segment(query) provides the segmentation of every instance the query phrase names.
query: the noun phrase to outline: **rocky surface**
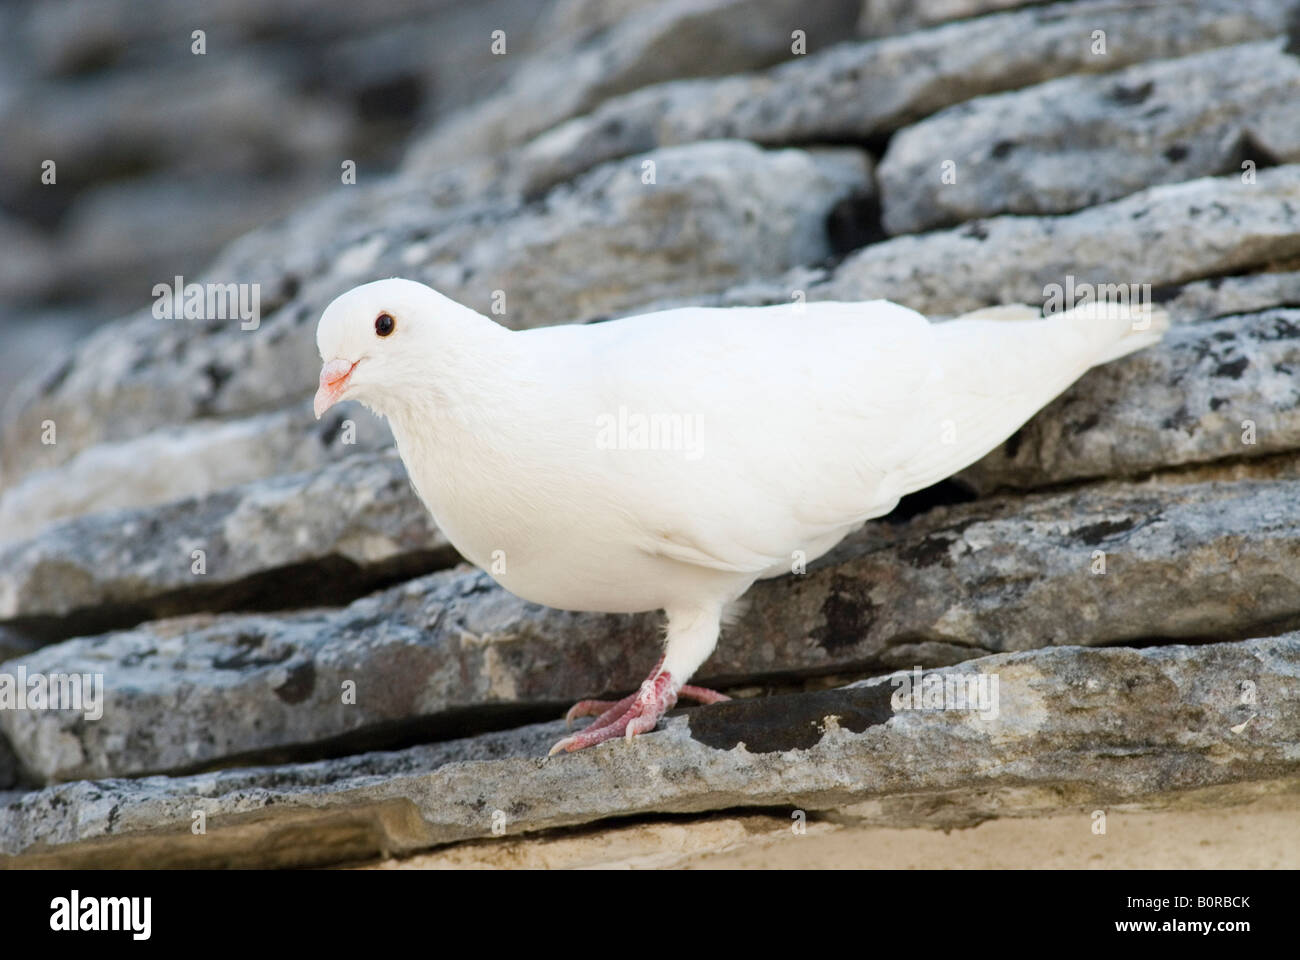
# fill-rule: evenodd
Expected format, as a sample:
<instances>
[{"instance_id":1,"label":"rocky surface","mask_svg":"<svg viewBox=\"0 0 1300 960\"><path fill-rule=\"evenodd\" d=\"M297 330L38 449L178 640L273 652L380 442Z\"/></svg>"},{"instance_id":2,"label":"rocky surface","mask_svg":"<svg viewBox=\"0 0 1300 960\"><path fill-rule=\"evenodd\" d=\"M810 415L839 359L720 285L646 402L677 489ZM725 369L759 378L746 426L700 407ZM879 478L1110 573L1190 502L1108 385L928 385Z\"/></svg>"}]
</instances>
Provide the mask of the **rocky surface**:
<instances>
[{"instance_id":1,"label":"rocky surface","mask_svg":"<svg viewBox=\"0 0 1300 960\"><path fill-rule=\"evenodd\" d=\"M1224 48L1179 59L1138 65L1110 76L1072 76L998 96L969 100L908 127L892 139L879 168L884 228L891 234L912 233L1003 213L1035 214L1068 212L1138 191L1155 184L1239 171L1248 163L1256 167L1300 161L1300 60L1285 50L1285 39ZM944 163L952 163L952 177L944 178ZM990 142L989 131L997 130L999 139Z\"/></svg>"},{"instance_id":2,"label":"rocky surface","mask_svg":"<svg viewBox=\"0 0 1300 960\"><path fill-rule=\"evenodd\" d=\"M1031 4L1034 0L863 0L859 29L866 35L875 35L909 31L944 23L948 21L982 15Z\"/></svg>"},{"instance_id":3,"label":"rocky surface","mask_svg":"<svg viewBox=\"0 0 1300 960\"><path fill-rule=\"evenodd\" d=\"M185 497L201 497L235 485L282 473L326 466L350 452L372 452L390 447L393 439L385 423L357 404L349 404L316 423L308 403L304 401L283 410L231 420L201 419L123 440L93 445L57 466L27 473L0 494L0 543L28 537L56 520L117 509L166 504Z\"/></svg>"},{"instance_id":4,"label":"rocky surface","mask_svg":"<svg viewBox=\"0 0 1300 960\"><path fill-rule=\"evenodd\" d=\"M1221 636L1228 623L1238 637L1300 620L1300 528L1293 520L1300 480L1254 480L1232 483L1099 485L1082 492L980 501L930 512L901 527L867 531L807 573L756 585L746 613L729 629L701 673L703 684L727 687L912 665L943 666L985 653L1067 644L1100 645ZM634 688L652 660L659 618L567 613L513 598L481 571L461 569L417 579L355 601L341 610L275 616L245 614L167 621L53 646L22 658L30 672L103 673L106 695L103 720L85 724L78 713L50 711L0 712L0 727L31 774L44 782L183 769L265 753L396 743L496 720L558 713L585 694ZM190 590L196 609L212 601ZM47 589L66 589L67 576Z\"/></svg>"},{"instance_id":5,"label":"rocky surface","mask_svg":"<svg viewBox=\"0 0 1300 960\"><path fill-rule=\"evenodd\" d=\"M880 677L837 689L724 703L674 716L653 734L553 759L538 756L563 727L554 723L465 740L309 764L244 769L185 777L89 781L29 793L0 808L0 853L26 866L300 866L408 852L437 844L590 823L608 817L759 807L815 811L858 805L872 807L876 822L914 823L922 807L925 822L950 827L980 822L1014 801L1022 806L1175 802L1178 795L1212 786L1295 777L1300 726L1300 636L1291 634L1245 642L1132 650L1063 648L982 658L937 674L997 687L997 710L900 709L901 677ZM191 832L201 810L205 833Z\"/></svg>"},{"instance_id":6,"label":"rocky surface","mask_svg":"<svg viewBox=\"0 0 1300 960\"><path fill-rule=\"evenodd\" d=\"M399 151L401 130L413 120L447 113L506 80L515 61L491 54L487 37L494 27L514 33L518 54L526 52L537 12L533 2L490 0L472 5L379 0L361 8L347 3L286 3L270 8L245 0L84 0L56 6L24 0L12 5L0 41L0 141L0 208L14 212L60 245L68 260L43 276L24 300L76 296L107 311L145 302L153 282L199 270L224 243L339 181L341 160L355 159L365 173L391 168ZM479 43L438 43L439 56L429 57L429 47L451 32L474 31ZM52 159L58 164L56 186L40 184L41 162ZM192 31L203 29L206 53L194 53ZM0 300L8 302L16 290L0 286Z\"/></svg>"},{"instance_id":7,"label":"rocky surface","mask_svg":"<svg viewBox=\"0 0 1300 960\"><path fill-rule=\"evenodd\" d=\"M1259 171L1252 183L1234 175L1155 187L1066 216L1000 216L933 233L893 238L856 251L820 282L806 283L809 299L849 299L887 297L927 313L953 315L994 303L1019 302L1043 305L1050 285L1119 284L1150 284L1153 291L1218 276L1267 271L1300 259L1300 164Z\"/></svg>"},{"instance_id":8,"label":"rocky surface","mask_svg":"<svg viewBox=\"0 0 1300 960\"><path fill-rule=\"evenodd\" d=\"M845 43L800 57L761 73L653 85L605 102L591 112L547 131L508 157L506 182L526 195L542 191L600 162L667 145L721 137L740 137L760 143L865 142L954 104L967 105L908 128L892 141L880 179L888 186L886 222L918 214L912 208L931 192L939 203L953 194L987 201L987 176L958 151L967 133L974 151L987 140L989 127L1004 128L1014 121L1031 125L1026 137L1060 140L1083 108L1068 99L1080 84L1116 85L1121 82L1081 76L1061 85L1031 86L1069 73L1105 73L1153 59L1183 56L1209 47L1275 37L1285 25L1287 2L1265 0L1161 4L1084 0L968 20L942 28L862 43ZM1259 55L1252 46L1229 52L1220 73L1194 73L1202 65L1196 57L1170 65L1176 74L1156 99L1170 98L1179 108L1161 121L1167 136L1176 133L1175 118L1217 112L1217 123L1242 128L1241 114L1273 117L1268 140L1277 145L1294 99L1284 99L1296 66L1271 43L1260 50L1272 56L1250 66L1251 87L1236 86L1209 99L1176 100L1187 74L1202 82L1228 83L1243 58ZM1059 141L1034 152L1031 140L1014 167L1020 172L1067 155ZM960 191L939 188L935 157L961 158ZM1213 164L1206 153L1162 180L1220 172L1227 160ZM1025 104L1024 99L1058 87L1066 109L1056 102ZM1113 112L1090 96L1094 124L1105 123ZM1096 54L1088 40L1095 29L1107 35L1106 53ZM970 100L981 95L1025 87L1019 98ZM1146 148L1125 158L1131 164L1148 163ZM1000 112L967 108L1005 102ZM1235 143L1216 144L1206 149L1231 152ZM1053 118L1047 132L1040 128L1044 115Z\"/></svg>"},{"instance_id":9,"label":"rocky surface","mask_svg":"<svg viewBox=\"0 0 1300 960\"><path fill-rule=\"evenodd\" d=\"M261 282L259 274L275 269L280 276L263 286L263 322L254 330L244 330L239 320L184 320L161 325L149 312L100 330L57 366L19 391L4 430L0 464L9 483L34 470L59 464L98 442L123 440L152 429L201 417L246 415L311 396L319 373L314 323L327 302L365 277L401 274L420 278L464 303L491 312L496 290L505 293L503 320L516 328L593 319L671 294L716 292L743 280L775 275L799 263L822 261L832 250L824 221L839 201L868 189L871 167L865 153L850 149L765 151L740 141L716 141L671 148L603 166L522 209L500 204L433 216L440 230L343 226L357 211L350 198L330 198L303 221L236 248L210 272L222 281ZM301 229L315 237L312 250L285 246L283 234ZM58 427L57 444L42 443L43 423L52 420ZM402 216L415 219L421 211L407 207ZM256 260L256 273L236 265Z\"/></svg>"},{"instance_id":10,"label":"rocky surface","mask_svg":"<svg viewBox=\"0 0 1300 960\"><path fill-rule=\"evenodd\" d=\"M217 58L187 53L196 6L115 1L0 8L0 131L15 148L0 159L0 297L37 317L0 369L25 373L0 418L0 677L81 673L104 679L103 713L0 707L0 864L314 866L429 849L462 864L503 836L520 845L561 826L598 840L611 819L662 837L663 814L723 828L739 809L815 812L823 822L945 827L1118 804L1177 809L1299 794L1300 611L1300 144L1295 112L1297 5L1289 0L1031 3L996 0L798 4L783 0L564 0L548 4L383 2L367 10L223 0L200 11ZM678 714L640 740L544 761L572 699L630 690L656 655L658 619L549 611L516 599L459 560L412 494L384 424L356 406L314 422L315 320L332 297L355 284L393 274L419 279L515 328L597 320L661 306L887 297L939 318L1014 300L1042 306L1086 284L1164 303L1175 323L1162 344L1089 373L1003 445L955 479L911 498L803 573L761 583L699 675L738 699ZM256 284L262 301L255 330L217 317L158 321L146 307L62 349L98 307L177 273L198 281ZM917 667L1000 678L999 715L891 709L887 672ZM53 149L96 164L61 163L59 190L36 191L29 172ZM364 160L357 185L339 183L340 157ZM938 181L942 160L956 160L956 183ZM316 65L285 44L300 33ZM258 223L209 261L218 243ZM509 53L490 52L500 27Z\"/></svg>"},{"instance_id":11,"label":"rocky surface","mask_svg":"<svg viewBox=\"0 0 1300 960\"><path fill-rule=\"evenodd\" d=\"M1034 487L1087 478L1140 474L1166 466L1268 456L1298 449L1300 439L1300 309L1276 309L1176 327L1157 350L1143 351L1126 362L1096 368L998 449L961 475L976 488L985 490L1003 486Z\"/></svg>"},{"instance_id":12,"label":"rocky surface","mask_svg":"<svg viewBox=\"0 0 1300 960\"><path fill-rule=\"evenodd\" d=\"M417 171L437 170L457 161L493 154L521 143L563 121L591 110L605 99L654 82L672 78L727 74L765 66L790 58L795 43L794 30L802 30L806 49L820 49L850 34L858 6L857 0L825 0L814 5L798 0L666 0L625 6L626 14L594 30L597 42L586 42L589 34L561 29L557 40L545 45L518 70L501 92L452 116L411 147L407 168Z\"/></svg>"},{"instance_id":13,"label":"rocky surface","mask_svg":"<svg viewBox=\"0 0 1300 960\"><path fill-rule=\"evenodd\" d=\"M456 562L457 556L419 501L394 450L372 457L351 457L318 471L288 475L195 498L178 500L152 510L112 511L80 517L49 528L39 538L0 546L0 566L9 576L0 586L0 624L36 639L60 638L200 610L282 608L327 603L345 593L365 593L376 586Z\"/></svg>"}]
</instances>

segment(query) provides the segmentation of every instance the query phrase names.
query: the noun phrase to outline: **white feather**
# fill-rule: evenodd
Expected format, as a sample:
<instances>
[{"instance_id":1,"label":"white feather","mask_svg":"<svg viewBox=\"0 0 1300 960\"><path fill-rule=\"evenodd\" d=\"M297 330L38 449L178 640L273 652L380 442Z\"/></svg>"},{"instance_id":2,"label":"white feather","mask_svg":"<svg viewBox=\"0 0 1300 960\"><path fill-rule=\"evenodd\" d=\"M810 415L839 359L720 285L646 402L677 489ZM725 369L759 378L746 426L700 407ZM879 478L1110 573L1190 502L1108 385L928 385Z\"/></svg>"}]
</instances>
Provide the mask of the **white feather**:
<instances>
[{"instance_id":1,"label":"white feather","mask_svg":"<svg viewBox=\"0 0 1300 960\"><path fill-rule=\"evenodd\" d=\"M994 308L941 324L887 301L725 309L685 308L602 323L511 332L415 283L389 279L354 289L329 306L317 335L323 360L362 358L349 393L387 416L415 487L452 543L518 596L557 608L619 612L665 609L669 617L667 668L683 683L713 649L722 612L754 582L818 558L862 522L889 512L902 496L949 476L989 452L1093 365L1156 341L1166 321L1159 313L1137 334L1130 312L1084 308L1047 319L1022 306ZM679 428L674 449L629 449L636 436L618 430L639 416ZM379 341L370 327L382 310L397 317L397 333Z\"/></svg>"}]
</instances>

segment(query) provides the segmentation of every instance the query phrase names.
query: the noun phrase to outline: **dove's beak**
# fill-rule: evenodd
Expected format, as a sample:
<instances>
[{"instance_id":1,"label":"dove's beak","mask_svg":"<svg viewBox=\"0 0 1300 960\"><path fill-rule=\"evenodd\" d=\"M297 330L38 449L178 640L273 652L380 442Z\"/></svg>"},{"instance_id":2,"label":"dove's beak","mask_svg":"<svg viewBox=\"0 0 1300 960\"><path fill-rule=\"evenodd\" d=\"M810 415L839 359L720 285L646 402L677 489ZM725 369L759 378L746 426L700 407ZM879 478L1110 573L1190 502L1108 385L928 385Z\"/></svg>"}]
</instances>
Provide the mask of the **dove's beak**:
<instances>
[{"instance_id":1,"label":"dove's beak","mask_svg":"<svg viewBox=\"0 0 1300 960\"><path fill-rule=\"evenodd\" d=\"M348 385L350 377L357 362L337 358L324 363L320 375L319 388L315 395L313 406L315 416L318 420L323 413L337 402Z\"/></svg>"}]
</instances>

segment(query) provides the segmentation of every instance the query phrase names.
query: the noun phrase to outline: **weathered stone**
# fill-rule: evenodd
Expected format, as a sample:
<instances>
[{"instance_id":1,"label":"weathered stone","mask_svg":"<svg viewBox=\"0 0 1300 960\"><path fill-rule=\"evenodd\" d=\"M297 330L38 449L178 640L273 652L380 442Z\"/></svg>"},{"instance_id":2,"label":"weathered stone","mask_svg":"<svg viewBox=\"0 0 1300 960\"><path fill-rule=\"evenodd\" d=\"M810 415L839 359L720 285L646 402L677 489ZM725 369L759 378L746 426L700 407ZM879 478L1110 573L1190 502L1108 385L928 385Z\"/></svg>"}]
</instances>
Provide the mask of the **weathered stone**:
<instances>
[{"instance_id":1,"label":"weathered stone","mask_svg":"<svg viewBox=\"0 0 1300 960\"><path fill-rule=\"evenodd\" d=\"M994 12L1027 5L1034 0L863 0L858 26L859 32L869 36L884 35L920 29L954 20L980 16Z\"/></svg>"},{"instance_id":2,"label":"weathered stone","mask_svg":"<svg viewBox=\"0 0 1300 960\"><path fill-rule=\"evenodd\" d=\"M978 501L932 510L903 525L872 524L807 573L756 585L747 609L700 672L700 682L720 686L906 666L951 664L985 653L1065 645L1240 636L1300 619L1300 529L1292 522L1300 478L1235 482L1100 484L1077 491ZM632 688L641 680L659 644L658 617L568 613L525 603L496 586L484 573L461 568L428 576L356 601L344 609L268 616L226 615L156 622L130 630L46 647L4 666L38 672L102 672L106 688L104 718L92 724L60 711L0 712L0 727L27 768L45 781L195 769L245 756L312 756L314 751L384 746L513 719L535 719L582 697ZM344 702L349 682L356 685L355 703Z\"/></svg>"},{"instance_id":3,"label":"weathered stone","mask_svg":"<svg viewBox=\"0 0 1300 960\"><path fill-rule=\"evenodd\" d=\"M238 319L158 321L149 313L100 329L71 356L17 393L4 429L1 461L7 486L24 474L61 463L93 444L136 437L157 427L209 416L244 416L308 399L320 373L314 342L315 321L330 299L359 282L392 275L407 275L516 328L590 319L667 295L705 293L830 255L826 216L841 199L866 190L871 171L865 154L854 149L765 151L744 142L723 141L672 148L600 167L532 205L497 204L437 213L431 200L399 209L398 201L419 191L413 184L375 192L384 202L367 211L364 199L328 198L314 210L234 246L208 274L209 279L262 283L263 320L256 330L243 330ZM57 424L58 443L41 444L42 422ZM505 292L505 315L493 314L494 291ZM366 226L354 224L363 209Z\"/></svg>"},{"instance_id":4,"label":"weathered stone","mask_svg":"<svg viewBox=\"0 0 1300 960\"><path fill-rule=\"evenodd\" d=\"M714 76L765 67L792 57L792 31L804 30L807 50L817 50L851 35L857 4L851 0L828 0L812 5L800 0L669 0L651 5L635 4L628 14L586 39L564 35L559 43L546 46L519 68L500 92L445 119L427 137L415 142L407 157L406 170L427 173L476 156L489 155L516 145L570 118L589 111L601 101L648 84L687 77Z\"/></svg>"},{"instance_id":5,"label":"weathered stone","mask_svg":"<svg viewBox=\"0 0 1300 960\"><path fill-rule=\"evenodd\" d=\"M792 808L894 825L965 826L986 817L1137 804L1229 804L1272 783L1300 797L1300 635L1272 636L1300 626L1300 389L1300 161L1294 0L1085 0L1047 5L998 0L801 4L788 0L530 0L386 0L373 10L330 0L271 5L255 0L170 0L17 1L0 16L0 232L14 253L0 265L0 395L30 370L0 426L0 670L103 675L106 713L0 708L0 858L21 866L315 865L490 836L504 814L507 836L647 815ZM956 480L916 494L801 575L759 584L697 679L730 691L735 702L676 714L641 740L543 761L561 726L551 720L575 699L633 689L662 642L658 617L566 613L523 603L469 567L426 572L455 558L409 489L385 426L357 407L312 421L316 318L349 286L390 275L414 276L518 329L678 306L889 297L939 317L1010 300L1044 303L1056 286L1148 284L1176 323L1164 344L1090 373L1009 442ZM884 678L831 690L891 669L958 665L1000 678L1000 715L894 713ZM187 280L257 285L258 329L218 318L161 320L144 311L66 349L124 297L135 307L178 272ZM959 161L953 212L931 210L915 177L936 150ZM1026 210L931 234L879 241L910 204L921 219ZM206 252L250 219L296 211L235 241L201 274ZM868 152L887 148L885 224ZM202 26L216 59L191 56L185 38ZM873 40L839 44L856 14ZM40 183L40 161L59 160L58 189ZM339 183L342 159L357 161L357 185ZM426 120L402 173L386 176ZM195 808L208 813L208 835L190 835ZM504 29L510 56L491 54L494 29Z\"/></svg>"},{"instance_id":6,"label":"weathered stone","mask_svg":"<svg viewBox=\"0 0 1300 960\"><path fill-rule=\"evenodd\" d=\"M49 522L109 510L157 505L188 497L201 497L231 486L283 472L293 472L325 466L352 451L375 451L393 444L386 422L352 402L316 423L306 399L291 409L229 421L200 420L173 427L165 427L132 439L103 443L87 448L60 465L31 472L0 494L0 543L31 537Z\"/></svg>"},{"instance_id":7,"label":"weathered stone","mask_svg":"<svg viewBox=\"0 0 1300 960\"><path fill-rule=\"evenodd\" d=\"M1172 328L1161 345L1091 371L996 450L960 475L979 491L1003 486L1032 487L1085 478L1133 475L1169 466L1300 450L1300 309L1283 309Z\"/></svg>"},{"instance_id":8,"label":"weathered stone","mask_svg":"<svg viewBox=\"0 0 1300 960\"><path fill-rule=\"evenodd\" d=\"M404 467L394 451L373 456L352 456L319 470L276 477L153 508L78 517L48 529L36 538L0 546L0 625L44 642L197 611L295 608L337 602L457 561L456 555L410 487Z\"/></svg>"},{"instance_id":9,"label":"weathered stone","mask_svg":"<svg viewBox=\"0 0 1300 960\"><path fill-rule=\"evenodd\" d=\"M878 170L885 230L890 234L912 233L1003 213L1044 214L1069 212L1159 184L1242 171L1245 161L1259 166L1300 161L1300 59L1284 51L1285 37L1130 67L1114 76L1070 76L1015 92L968 101L900 131L892 139Z\"/></svg>"},{"instance_id":10,"label":"weathered stone","mask_svg":"<svg viewBox=\"0 0 1300 960\"><path fill-rule=\"evenodd\" d=\"M133 307L149 300L155 283L171 283L176 274L192 278L224 244L275 217L284 215L319 192L317 186L291 174L240 185L237 195L231 196L231 177L158 175L105 184L83 190L60 224L61 273L76 272L74 292L110 294ZM204 230L195 231L196 223L203 223Z\"/></svg>"},{"instance_id":11,"label":"weathered stone","mask_svg":"<svg viewBox=\"0 0 1300 960\"><path fill-rule=\"evenodd\" d=\"M38 648L41 644L25 633L21 633L8 626L0 626L0 662L21 657Z\"/></svg>"},{"instance_id":12,"label":"weathered stone","mask_svg":"<svg viewBox=\"0 0 1300 960\"><path fill-rule=\"evenodd\" d=\"M97 322L140 305L154 282L197 272L228 240L339 182L340 161L353 160L363 183L395 165L410 134L428 119L467 104L500 85L527 54L538 10L534 0L487 0L469 5L438 0L387 0L361 8L343 0L265 4L243 0L82 0L54 5L32 0L12 0L0 23L0 206L50 232L58 252L30 279L53 273L55 282L42 285L42 306L79 310ZM494 28L509 33L512 57L493 56L486 39ZM46 160L57 161L57 190L40 180ZM203 29L210 55L192 53L192 30Z\"/></svg>"},{"instance_id":13,"label":"weathered stone","mask_svg":"<svg viewBox=\"0 0 1300 960\"><path fill-rule=\"evenodd\" d=\"M186 777L82 782L12 797L0 809L0 855L9 866L299 866L407 852L443 843L642 815L754 807L784 807L814 811L854 805L878 822L910 825L923 805L927 824L970 825L989 816L1141 801L1168 806L1217 786L1286 781L1300 774L1300 634L1245 641L1135 650L1068 647L987 657L939 672L945 683L997 683L996 709L908 709L901 700L903 675L876 678L835 690L735 701L669 717L661 731L546 760L538 755L562 727L555 723L467 740L302 765L232 770ZM204 811L206 834L191 833L194 812Z\"/></svg>"},{"instance_id":14,"label":"weathered stone","mask_svg":"<svg viewBox=\"0 0 1300 960\"><path fill-rule=\"evenodd\" d=\"M21 221L0 213L0 245L7 253L0 263L0 291L7 300L28 301L48 292L56 283L59 271L55 263L55 254L46 236Z\"/></svg>"},{"instance_id":15,"label":"weathered stone","mask_svg":"<svg viewBox=\"0 0 1300 960\"><path fill-rule=\"evenodd\" d=\"M1284 30L1289 0L1214 0L1191 7L1180 3L1152 6L1144 0L1088 0L1007 13L862 44L842 44L777 66L764 73L673 82L647 87L610 100L528 142L511 158L506 179L519 191L533 196L599 163L662 146L722 137L737 137L769 145L863 141L951 105L984 94L1022 88L1071 73L1110 72L1148 60L1182 56L1212 47L1273 37ZM1215 109L1220 116L1249 109L1260 115L1288 106L1257 99L1259 80L1234 92L1225 105L1198 99L1182 105L1180 112ZM900 133L894 140L935 148L920 158L926 165L922 182L928 190L940 157L953 156L946 141L925 136L929 123ZM1035 109L1018 118L1036 136L1045 137L1066 121ZM1105 56L1091 52L1091 31L1100 29L1108 34ZM963 161L959 184L974 183ZM980 129L984 141L971 148L989 148L988 132ZM1195 166L1176 170L1194 176ZM1054 139L1043 148L1061 150Z\"/></svg>"},{"instance_id":16,"label":"weathered stone","mask_svg":"<svg viewBox=\"0 0 1300 960\"><path fill-rule=\"evenodd\" d=\"M0 734L0 791L8 790L17 785L19 777L18 762L16 757L4 737Z\"/></svg>"},{"instance_id":17,"label":"weathered stone","mask_svg":"<svg viewBox=\"0 0 1300 960\"><path fill-rule=\"evenodd\" d=\"M1300 271L1290 270L1237 276L1215 277L1160 290L1155 295L1175 321L1186 320L1202 320L1261 311L1274 307L1300 307Z\"/></svg>"},{"instance_id":18,"label":"weathered stone","mask_svg":"<svg viewBox=\"0 0 1300 960\"><path fill-rule=\"evenodd\" d=\"M1153 288L1263 269L1300 257L1300 164L1260 171L1255 183L1243 183L1240 177L1207 178L1157 187L1073 214L1056 217L1001 216L936 233L896 237L870 246L847 258L825 282L806 286L809 299L891 299L931 315L956 314L994 304L1013 302L1043 304L1051 284L1064 289L1070 276L1078 284L1151 284ZM779 299L789 301L789 287Z\"/></svg>"}]
</instances>

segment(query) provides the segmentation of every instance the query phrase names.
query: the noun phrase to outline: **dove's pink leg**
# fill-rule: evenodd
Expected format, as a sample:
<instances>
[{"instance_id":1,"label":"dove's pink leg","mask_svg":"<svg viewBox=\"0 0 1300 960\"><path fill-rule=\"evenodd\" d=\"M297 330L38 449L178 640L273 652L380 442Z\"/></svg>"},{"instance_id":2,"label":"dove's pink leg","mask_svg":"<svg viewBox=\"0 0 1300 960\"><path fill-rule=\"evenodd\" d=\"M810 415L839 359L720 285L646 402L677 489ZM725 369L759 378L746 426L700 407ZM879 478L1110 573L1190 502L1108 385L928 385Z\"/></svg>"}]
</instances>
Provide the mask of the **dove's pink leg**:
<instances>
[{"instance_id":1,"label":"dove's pink leg","mask_svg":"<svg viewBox=\"0 0 1300 960\"><path fill-rule=\"evenodd\" d=\"M555 744L550 751L551 755L561 751L570 752L620 736L630 737L653 729L661 717L675 705L679 695L704 703L714 703L730 699L725 695L706 688L687 685L676 686L668 672L660 670L663 660L662 656L640 689L635 693L618 701L587 700L575 704L566 715L566 721L570 726L575 718L599 712L599 716L591 725Z\"/></svg>"}]
</instances>

